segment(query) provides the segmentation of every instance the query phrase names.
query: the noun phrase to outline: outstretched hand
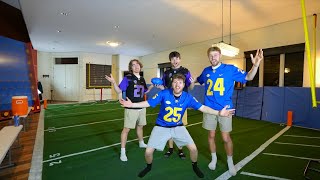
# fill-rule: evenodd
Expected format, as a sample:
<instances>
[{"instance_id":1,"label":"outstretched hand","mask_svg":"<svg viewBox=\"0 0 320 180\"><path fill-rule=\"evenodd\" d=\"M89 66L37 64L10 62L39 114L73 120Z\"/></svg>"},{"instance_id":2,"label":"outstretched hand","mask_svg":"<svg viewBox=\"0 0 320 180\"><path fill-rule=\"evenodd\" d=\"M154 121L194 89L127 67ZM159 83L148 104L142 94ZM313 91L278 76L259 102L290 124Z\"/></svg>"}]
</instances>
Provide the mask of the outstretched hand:
<instances>
[{"instance_id":1,"label":"outstretched hand","mask_svg":"<svg viewBox=\"0 0 320 180\"><path fill-rule=\"evenodd\" d=\"M219 112L219 116L222 116L227 117L233 115L234 115L235 111L235 109L226 109L230 106L228 105L227 105L220 111Z\"/></svg>"},{"instance_id":2,"label":"outstretched hand","mask_svg":"<svg viewBox=\"0 0 320 180\"><path fill-rule=\"evenodd\" d=\"M106 79L113 84L115 83L115 81L111 73L110 76L105 75L105 79Z\"/></svg>"},{"instance_id":3,"label":"outstretched hand","mask_svg":"<svg viewBox=\"0 0 320 180\"><path fill-rule=\"evenodd\" d=\"M259 67L261 60L264 58L262 49L258 49L254 58L252 54L250 54L250 55L253 66L258 67Z\"/></svg>"},{"instance_id":4,"label":"outstretched hand","mask_svg":"<svg viewBox=\"0 0 320 180\"><path fill-rule=\"evenodd\" d=\"M133 104L129 98L127 97L126 99L128 100L120 99L119 101L122 107L132 107L133 105Z\"/></svg>"}]
</instances>

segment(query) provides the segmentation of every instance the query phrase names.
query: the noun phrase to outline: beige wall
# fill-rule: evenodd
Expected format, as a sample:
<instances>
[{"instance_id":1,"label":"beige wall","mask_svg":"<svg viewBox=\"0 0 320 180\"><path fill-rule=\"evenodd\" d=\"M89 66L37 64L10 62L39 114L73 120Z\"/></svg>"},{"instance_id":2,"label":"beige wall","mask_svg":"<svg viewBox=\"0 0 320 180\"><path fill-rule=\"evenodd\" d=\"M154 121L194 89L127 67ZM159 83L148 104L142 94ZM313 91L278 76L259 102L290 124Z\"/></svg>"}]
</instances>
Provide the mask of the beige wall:
<instances>
[{"instance_id":1,"label":"beige wall","mask_svg":"<svg viewBox=\"0 0 320 180\"><path fill-rule=\"evenodd\" d=\"M292 21L261 28L237 34L232 35L232 44L240 49L239 55L233 58L227 57L223 57L223 62L233 64L243 69L245 64L243 52L253 50L260 48L269 48L296 44L305 42L302 18ZM144 65L145 77L148 84L151 78L157 76L157 64L159 63L168 62L168 54L172 51L177 50L181 54L182 62L181 64L189 69L192 75L196 77L202 72L203 68L209 66L209 63L206 55L206 51L212 44L220 42L221 38L213 39L206 41L172 49L158 53L148 55L141 57L141 60ZM310 87L309 73L307 65L307 60L305 59L303 87ZM312 16L308 17L310 42L310 46L312 47ZM318 55L317 66L318 71L316 75L319 76L317 84L318 88L320 85L320 55ZM317 32L318 35L317 40L317 44L320 45L320 31L318 27ZM229 37L224 37L225 42L229 42ZM317 49L317 54L320 53L319 45ZM310 53L313 53L312 49Z\"/></svg>"}]
</instances>

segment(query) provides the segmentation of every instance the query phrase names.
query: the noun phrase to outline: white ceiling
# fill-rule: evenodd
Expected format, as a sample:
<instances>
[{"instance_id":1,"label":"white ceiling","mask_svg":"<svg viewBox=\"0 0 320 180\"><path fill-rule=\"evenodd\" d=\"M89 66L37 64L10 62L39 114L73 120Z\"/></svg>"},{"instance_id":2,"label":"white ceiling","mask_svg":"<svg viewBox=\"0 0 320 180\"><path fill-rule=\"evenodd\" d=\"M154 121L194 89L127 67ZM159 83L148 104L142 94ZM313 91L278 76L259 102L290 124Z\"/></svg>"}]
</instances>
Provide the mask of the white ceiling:
<instances>
[{"instance_id":1,"label":"white ceiling","mask_svg":"<svg viewBox=\"0 0 320 180\"><path fill-rule=\"evenodd\" d=\"M73 51L92 52L110 54L122 54L132 56L141 56L174 48L185 45L221 37L222 29L222 23L221 19L222 15L222 0L20 0L20 5L30 36L34 48L41 51L56 52L69 52ZM272 25L296 19L302 17L300 0L232 0L232 34L237 33ZM320 12L320 0L305 0L306 10L308 16ZM229 34L230 13L229 0L224 0L224 36ZM105 41L122 41L122 45L116 48L106 46ZM70 14L67 16L61 15L62 11ZM118 30L113 26L119 26Z\"/></svg>"}]
</instances>

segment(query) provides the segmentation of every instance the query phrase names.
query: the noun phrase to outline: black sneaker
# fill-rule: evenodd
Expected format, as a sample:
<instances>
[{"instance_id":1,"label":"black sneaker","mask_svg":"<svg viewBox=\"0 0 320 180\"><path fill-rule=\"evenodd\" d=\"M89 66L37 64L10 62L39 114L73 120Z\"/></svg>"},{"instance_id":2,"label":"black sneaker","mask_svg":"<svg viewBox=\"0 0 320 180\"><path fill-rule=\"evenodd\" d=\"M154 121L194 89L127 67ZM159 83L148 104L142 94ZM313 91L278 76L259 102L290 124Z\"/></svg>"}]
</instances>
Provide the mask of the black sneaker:
<instances>
[{"instance_id":1,"label":"black sneaker","mask_svg":"<svg viewBox=\"0 0 320 180\"><path fill-rule=\"evenodd\" d=\"M168 158L169 157L172 155L173 151L169 151L169 149L164 155L164 157Z\"/></svg>"},{"instance_id":2,"label":"black sneaker","mask_svg":"<svg viewBox=\"0 0 320 180\"><path fill-rule=\"evenodd\" d=\"M186 158L185 154L181 151L182 152L178 152L178 154L181 160L182 158L182 160L186 159Z\"/></svg>"}]
</instances>

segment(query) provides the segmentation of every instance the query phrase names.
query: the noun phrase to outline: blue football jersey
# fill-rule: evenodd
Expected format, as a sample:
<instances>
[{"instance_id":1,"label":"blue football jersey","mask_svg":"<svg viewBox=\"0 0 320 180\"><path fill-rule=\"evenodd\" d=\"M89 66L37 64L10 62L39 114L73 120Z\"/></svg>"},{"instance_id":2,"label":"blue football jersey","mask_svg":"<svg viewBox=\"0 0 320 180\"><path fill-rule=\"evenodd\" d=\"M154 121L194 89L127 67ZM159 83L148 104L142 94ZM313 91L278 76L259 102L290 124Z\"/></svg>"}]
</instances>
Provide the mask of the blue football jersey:
<instances>
[{"instance_id":1,"label":"blue football jersey","mask_svg":"<svg viewBox=\"0 0 320 180\"><path fill-rule=\"evenodd\" d=\"M212 66L206 67L201 74L196 80L201 84L205 83L205 97L204 104L216 110L221 110L224 106L229 105L231 109L233 106L232 101L232 97L234 86L235 81L239 82L244 83L246 82L245 78L248 73L232 65L225 64L221 64L217 69L213 69Z\"/></svg>"},{"instance_id":2,"label":"blue football jersey","mask_svg":"<svg viewBox=\"0 0 320 180\"><path fill-rule=\"evenodd\" d=\"M173 127L177 126L182 125L182 118L186 109L190 107L196 110L197 110L203 105L197 101L194 97L186 92L183 91L180 97L179 98L175 98L173 94L173 89L166 89L161 91L157 94L148 100L148 102L151 107L155 107L157 104L161 103L159 114L156 120L156 124L160 126L167 127Z\"/></svg>"}]
</instances>

